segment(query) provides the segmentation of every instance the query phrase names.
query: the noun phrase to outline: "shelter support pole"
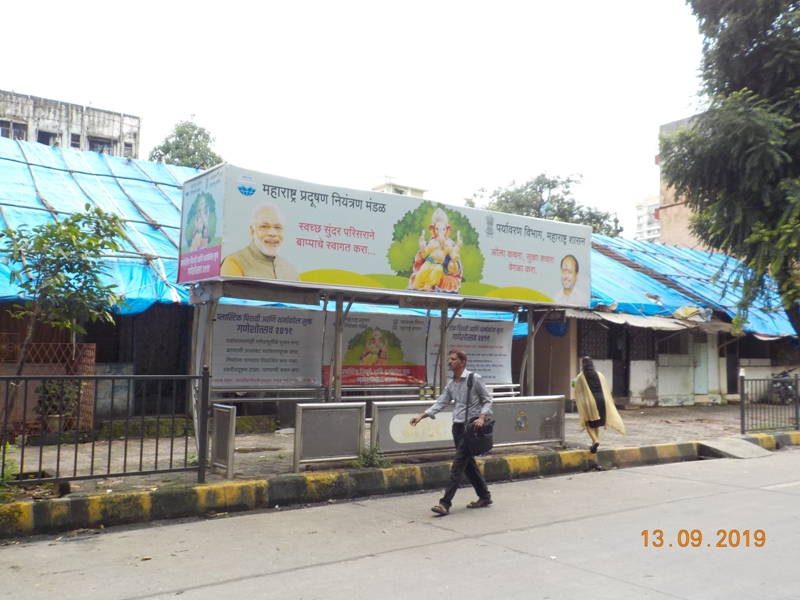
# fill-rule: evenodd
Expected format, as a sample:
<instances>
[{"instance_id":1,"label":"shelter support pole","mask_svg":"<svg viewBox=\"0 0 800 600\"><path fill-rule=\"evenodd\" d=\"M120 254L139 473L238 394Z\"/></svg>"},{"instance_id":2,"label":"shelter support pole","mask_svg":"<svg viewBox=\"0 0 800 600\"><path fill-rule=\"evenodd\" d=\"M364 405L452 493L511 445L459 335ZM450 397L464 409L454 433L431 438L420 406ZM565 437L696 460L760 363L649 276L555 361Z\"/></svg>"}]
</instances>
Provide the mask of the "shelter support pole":
<instances>
[{"instance_id":1,"label":"shelter support pole","mask_svg":"<svg viewBox=\"0 0 800 600\"><path fill-rule=\"evenodd\" d=\"M447 319L448 315L448 309L446 307L441 310L440 344L439 373L439 388L437 395L442 393L445 387L447 378L447 327L448 323Z\"/></svg>"},{"instance_id":2,"label":"shelter support pole","mask_svg":"<svg viewBox=\"0 0 800 600\"><path fill-rule=\"evenodd\" d=\"M216 316L216 312L219 302L219 298L216 298L206 303L207 309L205 323L205 327L202 354L202 365L211 365L213 340L213 325ZM198 369L198 373L200 373L200 369Z\"/></svg>"},{"instance_id":3,"label":"shelter support pole","mask_svg":"<svg viewBox=\"0 0 800 600\"><path fill-rule=\"evenodd\" d=\"M534 347L535 331L534 316L532 307L529 307L527 325L527 353L526 358L527 362L526 367L526 377L525 386L527 395L532 396L534 395Z\"/></svg>"},{"instance_id":4,"label":"shelter support pole","mask_svg":"<svg viewBox=\"0 0 800 600\"><path fill-rule=\"evenodd\" d=\"M192 330L190 350L190 374L195 375L199 374L200 365L199 352L199 342L204 323L203 305L196 305L192 305L193 313Z\"/></svg>"},{"instance_id":5,"label":"shelter support pole","mask_svg":"<svg viewBox=\"0 0 800 600\"><path fill-rule=\"evenodd\" d=\"M344 319L343 301L343 294L340 292L336 294L336 319L334 368L333 372L334 382L334 396L333 401L337 402L341 402L342 374L342 343Z\"/></svg>"}]
</instances>

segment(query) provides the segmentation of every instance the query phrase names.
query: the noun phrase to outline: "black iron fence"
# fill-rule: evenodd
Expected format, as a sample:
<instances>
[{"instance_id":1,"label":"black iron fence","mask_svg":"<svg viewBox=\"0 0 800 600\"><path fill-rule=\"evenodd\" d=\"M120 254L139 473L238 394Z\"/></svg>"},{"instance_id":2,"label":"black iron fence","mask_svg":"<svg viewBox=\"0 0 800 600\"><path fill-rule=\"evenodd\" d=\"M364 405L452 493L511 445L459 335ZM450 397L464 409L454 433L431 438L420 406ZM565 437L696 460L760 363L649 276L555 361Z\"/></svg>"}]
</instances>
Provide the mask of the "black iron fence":
<instances>
[{"instance_id":1,"label":"black iron fence","mask_svg":"<svg viewBox=\"0 0 800 600\"><path fill-rule=\"evenodd\" d=\"M800 430L800 399L798 395L798 376L793 377L773 377L769 379L752 379L740 378L741 433L781 429L791 429Z\"/></svg>"},{"instance_id":2,"label":"black iron fence","mask_svg":"<svg viewBox=\"0 0 800 600\"><path fill-rule=\"evenodd\" d=\"M208 441L209 374L206 368L201 376L148 376L114 375L92 376L1 376L0 382L0 481L10 484L30 482L50 482L189 471L197 473L198 482L205 482Z\"/></svg>"}]
</instances>

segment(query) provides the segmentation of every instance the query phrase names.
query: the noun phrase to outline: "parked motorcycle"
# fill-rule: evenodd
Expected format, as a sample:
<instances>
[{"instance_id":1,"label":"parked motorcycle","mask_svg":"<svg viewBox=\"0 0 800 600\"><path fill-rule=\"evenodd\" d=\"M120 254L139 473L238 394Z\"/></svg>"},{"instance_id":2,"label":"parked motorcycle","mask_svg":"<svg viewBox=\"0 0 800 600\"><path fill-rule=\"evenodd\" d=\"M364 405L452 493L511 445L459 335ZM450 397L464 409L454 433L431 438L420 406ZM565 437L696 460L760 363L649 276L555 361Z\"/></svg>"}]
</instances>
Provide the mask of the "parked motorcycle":
<instances>
[{"instance_id":1,"label":"parked motorcycle","mask_svg":"<svg viewBox=\"0 0 800 600\"><path fill-rule=\"evenodd\" d=\"M785 370L777 374L772 374L773 383L772 384L772 403L785 405L793 402L795 397L794 380L789 374L797 369Z\"/></svg>"}]
</instances>

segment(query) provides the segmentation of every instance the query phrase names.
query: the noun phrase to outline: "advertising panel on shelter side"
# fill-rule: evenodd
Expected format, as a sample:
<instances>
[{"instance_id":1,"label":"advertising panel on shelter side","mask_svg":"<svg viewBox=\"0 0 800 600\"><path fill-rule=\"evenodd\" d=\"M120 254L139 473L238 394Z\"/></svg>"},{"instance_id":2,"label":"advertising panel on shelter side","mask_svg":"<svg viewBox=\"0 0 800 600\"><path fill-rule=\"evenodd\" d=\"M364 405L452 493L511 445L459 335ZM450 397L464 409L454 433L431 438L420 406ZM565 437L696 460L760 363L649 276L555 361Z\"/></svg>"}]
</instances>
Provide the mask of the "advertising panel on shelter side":
<instances>
[{"instance_id":1,"label":"advertising panel on shelter side","mask_svg":"<svg viewBox=\"0 0 800 600\"><path fill-rule=\"evenodd\" d=\"M218 167L202 174L186 182L183 187L183 198L180 243L179 283L206 279L219 276L220 255L222 240L222 220L225 192L224 183L225 167Z\"/></svg>"},{"instance_id":2,"label":"advertising panel on shelter side","mask_svg":"<svg viewBox=\"0 0 800 600\"><path fill-rule=\"evenodd\" d=\"M179 282L184 283L222 276L307 282L325 285L405 290L421 294L433 293L581 306L589 306L591 227L443 204L418 198L314 184L225 165L186 182ZM220 181L225 193L219 196Z\"/></svg>"}]
</instances>

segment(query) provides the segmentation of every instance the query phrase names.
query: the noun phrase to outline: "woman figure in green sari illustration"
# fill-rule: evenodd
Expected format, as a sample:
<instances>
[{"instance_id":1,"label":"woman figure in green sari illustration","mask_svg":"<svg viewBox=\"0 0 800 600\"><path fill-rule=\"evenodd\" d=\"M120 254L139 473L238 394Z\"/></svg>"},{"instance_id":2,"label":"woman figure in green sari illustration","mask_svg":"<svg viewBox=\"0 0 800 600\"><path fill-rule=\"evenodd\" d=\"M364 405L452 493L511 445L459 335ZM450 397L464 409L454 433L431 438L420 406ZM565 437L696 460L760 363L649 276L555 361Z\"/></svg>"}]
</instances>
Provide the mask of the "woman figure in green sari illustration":
<instances>
[{"instance_id":1,"label":"woman figure in green sari illustration","mask_svg":"<svg viewBox=\"0 0 800 600\"><path fill-rule=\"evenodd\" d=\"M407 289L451 293L459 293L462 279L462 270L460 260L460 252L463 241L459 230L456 236L456 242L450 239L451 228L446 214L441 208L437 208L432 217L432 222L428 229L432 232L431 240L426 241L426 235L424 229L419 239L419 252L417 253Z\"/></svg>"},{"instance_id":2,"label":"woman figure in green sari illustration","mask_svg":"<svg viewBox=\"0 0 800 600\"><path fill-rule=\"evenodd\" d=\"M208 245L210 240L209 229L209 211L206 200L205 195L200 195L197 201L197 208L192 228L190 250L192 251L201 249L205 249Z\"/></svg>"}]
</instances>

